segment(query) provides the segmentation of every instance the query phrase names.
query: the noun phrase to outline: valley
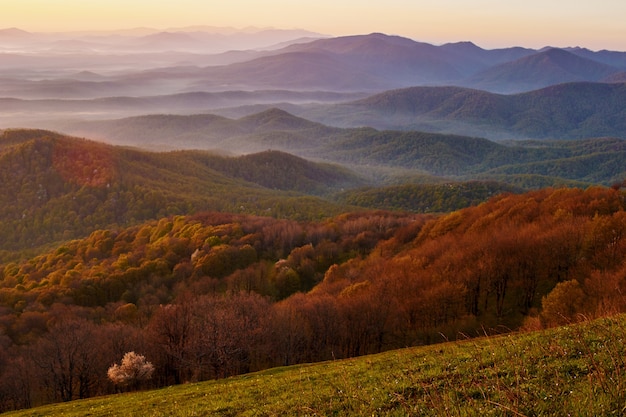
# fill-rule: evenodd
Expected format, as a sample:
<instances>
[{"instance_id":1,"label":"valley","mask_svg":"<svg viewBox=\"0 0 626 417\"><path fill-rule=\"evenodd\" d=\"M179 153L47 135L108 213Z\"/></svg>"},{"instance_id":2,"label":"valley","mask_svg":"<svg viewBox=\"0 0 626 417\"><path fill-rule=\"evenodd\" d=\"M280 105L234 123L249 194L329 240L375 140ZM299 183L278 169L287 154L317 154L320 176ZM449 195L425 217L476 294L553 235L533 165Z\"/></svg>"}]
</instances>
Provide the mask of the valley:
<instances>
[{"instance_id":1,"label":"valley","mask_svg":"<svg viewBox=\"0 0 626 417\"><path fill-rule=\"evenodd\" d=\"M555 47L484 49L469 41L436 45L381 33L333 37L310 31L195 27L166 30L44 34L12 29L0 30L0 254L0 412L44 406L32 412L104 415L114 411L139 416L147 407L157 415L226 414L325 414L436 415L487 411L499 415L552 414L569 407L590 414L616 412L622 407L623 347L606 335L624 333L626 249L626 52ZM144 355L154 373L124 385L106 376L128 351ZM281 399L252 408L261 395ZM237 400L225 401L216 392L235 391ZM48 403L70 402L75 411ZM294 383L298 392L283 390Z\"/></svg>"}]
</instances>

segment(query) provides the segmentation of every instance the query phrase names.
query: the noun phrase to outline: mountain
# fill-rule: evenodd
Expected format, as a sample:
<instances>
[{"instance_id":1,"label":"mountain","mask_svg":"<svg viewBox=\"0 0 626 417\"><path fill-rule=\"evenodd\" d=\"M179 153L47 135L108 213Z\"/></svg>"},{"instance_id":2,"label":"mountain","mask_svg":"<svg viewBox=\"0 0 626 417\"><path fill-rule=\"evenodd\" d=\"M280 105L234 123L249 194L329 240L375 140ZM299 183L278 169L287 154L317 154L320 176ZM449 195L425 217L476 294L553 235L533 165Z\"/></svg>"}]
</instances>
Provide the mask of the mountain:
<instances>
[{"instance_id":1,"label":"mountain","mask_svg":"<svg viewBox=\"0 0 626 417\"><path fill-rule=\"evenodd\" d=\"M606 138L572 141L516 141L505 144L477 137L411 131L377 130L370 128L336 128L313 122L277 109L270 110L236 119L207 114L190 116L159 115L66 124L67 132L117 143L124 143L144 148L217 149L226 152L246 154L271 150L287 152L300 157L345 165L374 181L381 182L413 181L415 177L438 177L462 179L493 179L526 188L553 185L613 184L626 174L623 165L626 149L626 140ZM432 94L431 102L439 103L436 109L439 117L496 117L501 126L511 127L511 123L521 123L516 118L520 108L528 108L524 120L533 120L532 110L540 111L542 105L550 108L562 105L568 100L570 104L558 113L547 114L545 120L560 129L573 123L580 106L572 99L542 103L550 95L535 97L529 93L516 97L500 96L482 92L472 99L475 90L446 88L447 99L441 101L436 89L424 88ZM414 88L369 99L360 104L370 106L372 117L391 119L395 117L390 110L412 114L425 109L419 107L423 102ZM490 105L500 110L495 116L488 110ZM592 164L594 160L602 163L602 170ZM591 99L586 105L593 108L597 103ZM619 85L603 84L609 90ZM371 110L376 105L380 106L378 113ZM610 99L604 106L615 106ZM489 105L474 106L481 101ZM595 84L588 86L593 93ZM545 170L550 164L555 169ZM398 98L393 107L389 104Z\"/></svg>"},{"instance_id":2,"label":"mountain","mask_svg":"<svg viewBox=\"0 0 626 417\"><path fill-rule=\"evenodd\" d=\"M386 81L369 72L367 68L361 68L357 65L331 53L322 51L299 51L285 53L251 60L222 67L208 67L197 73L197 77L203 79L195 85L199 88L214 89L221 85L227 85L231 88L245 88L270 89L275 88L300 90L369 91L384 89L389 85Z\"/></svg>"},{"instance_id":3,"label":"mountain","mask_svg":"<svg viewBox=\"0 0 626 417\"><path fill-rule=\"evenodd\" d=\"M575 139L608 136L626 138L626 117L623 104L626 100L626 84L620 83L607 84L582 82L557 85L525 93L505 95L458 87L415 87L389 91L352 102L313 109L301 112L305 117L332 125L349 127L366 125L381 129L415 129L427 131L477 135L494 139L517 138L566 138Z\"/></svg>"},{"instance_id":4,"label":"mountain","mask_svg":"<svg viewBox=\"0 0 626 417\"><path fill-rule=\"evenodd\" d=\"M13 28L1 29L0 32L0 40L6 41L7 40L18 40L29 39L35 36L31 33L14 27Z\"/></svg>"},{"instance_id":5,"label":"mountain","mask_svg":"<svg viewBox=\"0 0 626 417\"><path fill-rule=\"evenodd\" d=\"M584 58L562 49L550 48L541 52L499 65L480 72L471 77L466 83L475 87L491 91L508 93L532 90L556 84L579 81L599 81L619 71L616 67L609 66L590 59Z\"/></svg>"},{"instance_id":6,"label":"mountain","mask_svg":"<svg viewBox=\"0 0 626 417\"><path fill-rule=\"evenodd\" d=\"M256 88L329 89L359 91L369 91L421 85L454 85L485 89L494 92L523 92L559 83L578 81L598 81L620 70L623 58L620 53L585 53L581 50L570 50L547 48L539 51L517 47L491 50L485 50L470 42L463 42L438 46L401 37L374 33L366 35L359 35L320 39L303 43L295 43L284 48L266 52L249 60L219 67L206 67L187 75L201 80L198 85L206 89L214 89L221 85L250 86Z\"/></svg>"},{"instance_id":7,"label":"mountain","mask_svg":"<svg viewBox=\"0 0 626 417\"><path fill-rule=\"evenodd\" d=\"M350 36L319 40L305 44L298 44L288 47L284 51L326 51L341 56L342 60L383 79L394 80L398 84L412 84L437 81L442 82L460 78L460 74L441 54L439 48L430 44L418 42L406 38L376 33L368 35Z\"/></svg>"},{"instance_id":8,"label":"mountain","mask_svg":"<svg viewBox=\"0 0 626 417\"><path fill-rule=\"evenodd\" d=\"M618 68L622 70L626 70L626 52L612 51L605 50L597 51L592 51L586 48L575 47L577 48L563 48L566 50L579 56L612 66Z\"/></svg>"},{"instance_id":9,"label":"mountain","mask_svg":"<svg viewBox=\"0 0 626 417\"><path fill-rule=\"evenodd\" d=\"M73 125L67 119L75 121L85 118L93 121L104 118L108 119L159 113L177 115L185 115L220 111L228 113L228 109L242 116L251 113L241 106L260 106L264 109L280 106L291 111L302 105L345 102L364 97L368 94L342 93L327 91L314 91L306 92L282 90L258 90L254 91L193 92L168 95L138 96L120 96L90 99L30 99L0 98L0 127L10 128L23 126L59 130L64 130L66 125ZM86 93L99 95L105 91L113 92L110 79L95 74L83 73L71 75L72 79L66 79L37 86L38 92L46 91L69 95ZM15 80L7 83L23 94L29 87Z\"/></svg>"},{"instance_id":10,"label":"mountain","mask_svg":"<svg viewBox=\"0 0 626 417\"><path fill-rule=\"evenodd\" d=\"M278 131L290 130L297 131L315 129L332 130L332 129L315 122L310 121L306 119L295 116L283 110L277 108L274 108L264 111L244 117L239 120L239 124L257 132Z\"/></svg>"},{"instance_id":11,"label":"mountain","mask_svg":"<svg viewBox=\"0 0 626 417\"><path fill-rule=\"evenodd\" d=\"M626 83L626 71L623 72L615 73L611 75L603 80L604 82L613 83Z\"/></svg>"},{"instance_id":12,"label":"mountain","mask_svg":"<svg viewBox=\"0 0 626 417\"><path fill-rule=\"evenodd\" d=\"M348 170L326 164L321 165L281 153L273 152L237 158L222 157L204 152L186 152L154 153L112 146L44 131L30 130L5 130L0 133L0 186L3 192L0 198L0 229L3 235L0 251L33 248L53 242L84 236L97 228L124 226L169 215L194 213L206 210L214 210L284 216L283 210L297 213L295 217L317 216L321 213L338 213L339 206L312 196L325 194L364 182Z\"/></svg>"},{"instance_id":13,"label":"mountain","mask_svg":"<svg viewBox=\"0 0 626 417\"><path fill-rule=\"evenodd\" d=\"M480 47L471 42L458 42L441 45L439 49L449 55L457 68L460 69L465 76L471 76L477 72L496 65L515 60L534 54L536 50L518 47L487 50Z\"/></svg>"},{"instance_id":14,"label":"mountain","mask_svg":"<svg viewBox=\"0 0 626 417\"><path fill-rule=\"evenodd\" d=\"M77 136L85 136L115 144L126 144L147 149L220 149L227 152L247 153L266 150L271 148L289 151L318 145L317 138L332 135L341 130L303 119L278 109L271 109L235 120L211 114L184 115L149 115L113 120L67 122L54 124L56 128Z\"/></svg>"},{"instance_id":15,"label":"mountain","mask_svg":"<svg viewBox=\"0 0 626 417\"><path fill-rule=\"evenodd\" d=\"M245 85L256 88L329 89L344 91L372 91L417 85L437 85L464 84L466 78L477 72L514 58L528 55L534 51L516 48L487 51L470 44L449 44L440 47L397 36L373 33L372 34L320 39L304 43L296 43L281 49L265 52L262 57L219 67L208 67L200 69L187 76L199 79L198 88L214 89L224 85L241 86ZM154 77L166 75L153 72Z\"/></svg>"},{"instance_id":16,"label":"mountain","mask_svg":"<svg viewBox=\"0 0 626 417\"><path fill-rule=\"evenodd\" d=\"M365 183L364 180L345 168L341 168L335 165L314 163L281 151L268 150L263 152L245 155L234 158L213 157L210 161L210 167L232 178L241 179L270 189L285 190L316 195L326 195L335 190L346 187L351 188Z\"/></svg>"},{"instance_id":17,"label":"mountain","mask_svg":"<svg viewBox=\"0 0 626 417\"><path fill-rule=\"evenodd\" d=\"M262 30L209 32L210 28L189 28L161 31L149 30L121 33L87 34L33 34L36 41L24 48L10 48L3 56L3 66L0 72L0 95L9 98L32 99L90 99L120 96L143 98L153 96L226 91L289 90L300 92L330 91L348 93L375 93L387 90L415 86L460 86L483 89L494 92L521 92L568 81L599 81L626 69L626 53L607 51L592 52L581 48L533 50L517 47L488 50L469 42L459 42L438 46L401 37L378 33L330 38L301 31ZM103 75L102 84L93 79L75 78L76 74L85 71ZM161 110L166 113L178 112L175 106ZM98 117L86 112L81 117ZM21 113L22 118L28 117L28 113Z\"/></svg>"}]
</instances>

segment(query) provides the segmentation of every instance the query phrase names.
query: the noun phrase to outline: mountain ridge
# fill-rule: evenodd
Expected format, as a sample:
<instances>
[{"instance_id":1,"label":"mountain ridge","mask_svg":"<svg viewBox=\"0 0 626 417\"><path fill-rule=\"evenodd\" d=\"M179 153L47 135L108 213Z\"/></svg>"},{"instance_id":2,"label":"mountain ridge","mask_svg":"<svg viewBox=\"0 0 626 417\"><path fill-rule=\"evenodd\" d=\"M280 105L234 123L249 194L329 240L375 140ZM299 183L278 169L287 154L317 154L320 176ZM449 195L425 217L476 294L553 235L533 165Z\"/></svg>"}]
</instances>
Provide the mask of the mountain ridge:
<instances>
[{"instance_id":1,"label":"mountain ridge","mask_svg":"<svg viewBox=\"0 0 626 417\"><path fill-rule=\"evenodd\" d=\"M495 139L535 138L542 139L576 139L609 136L626 138L626 120L623 105L626 100L626 83L600 83L581 82L554 85L528 92L504 95L463 87L415 87L391 90L352 102L313 109L303 113L304 117L337 126L350 127L367 125L379 129L421 130L459 134L469 134Z\"/></svg>"},{"instance_id":2,"label":"mountain ridge","mask_svg":"<svg viewBox=\"0 0 626 417\"><path fill-rule=\"evenodd\" d=\"M157 153L115 146L45 131L29 130L5 130L0 133L0 182L3 192L0 198L0 227L4 237L0 245L0 251L32 248L85 235L98 228L127 226L142 221L178 214L189 214L210 210L258 214L280 217L283 210L293 210L304 218L322 213L338 213L340 206L319 197L347 186L365 184L359 176L342 167L306 161L295 156L277 152L236 158L195 151Z\"/></svg>"},{"instance_id":3,"label":"mountain ridge","mask_svg":"<svg viewBox=\"0 0 626 417\"><path fill-rule=\"evenodd\" d=\"M576 54L559 48L549 48L538 53L492 67L476 74L469 79L469 84L484 89L501 92L520 92L520 85L522 90L534 90L552 85L569 82L584 81L599 81L619 71L619 69ZM510 85L515 85L515 88L509 88Z\"/></svg>"}]
</instances>

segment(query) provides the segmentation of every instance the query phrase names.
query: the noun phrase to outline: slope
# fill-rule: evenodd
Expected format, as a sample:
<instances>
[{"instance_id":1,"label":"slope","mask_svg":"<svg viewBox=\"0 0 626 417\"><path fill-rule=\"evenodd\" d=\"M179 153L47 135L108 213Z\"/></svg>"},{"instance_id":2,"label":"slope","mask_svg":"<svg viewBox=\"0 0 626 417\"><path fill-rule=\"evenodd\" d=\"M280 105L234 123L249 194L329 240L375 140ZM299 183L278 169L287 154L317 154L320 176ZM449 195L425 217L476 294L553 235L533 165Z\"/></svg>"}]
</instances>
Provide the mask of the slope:
<instances>
[{"instance_id":1,"label":"slope","mask_svg":"<svg viewBox=\"0 0 626 417\"><path fill-rule=\"evenodd\" d=\"M439 345L399 350L354 359L278 368L223 380L170 387L166 389L122 394L53 405L7 413L7 417L62 415L70 417L123 415L138 416L148 413L154 416L222 415L260 416L287 415L409 415L435 416L448 415L452 410L460 415L590 415L619 414L624 400L624 383L621 377L626 370L622 359L626 353L620 340L626 336L624 315L540 332L445 343Z\"/></svg>"},{"instance_id":2,"label":"slope","mask_svg":"<svg viewBox=\"0 0 626 417\"><path fill-rule=\"evenodd\" d=\"M71 241L39 255L3 266L0 297L3 307L0 318L5 333L0 358L0 392L17 392L11 381L31 382L26 389L38 398L67 399L113 391L106 379L106 369L126 352L141 350L155 366L154 386L167 386L189 381L223 377L276 366L343 358L494 332L561 324L626 309L625 299L619 295L626 284L626 216L624 212L624 191L614 188L591 187L587 189L547 189L520 195L502 194L481 205L440 216L411 215L385 212L347 213L317 222L220 213L169 217L122 229L97 231L84 239ZM71 376L88 369L81 377L98 389L85 394L77 379L64 398L55 391L59 380L48 384L58 368L43 367L31 361L19 361L41 351L38 361L54 360L51 345L74 341L80 354L61 374ZM504 362L514 361L520 379L527 382L536 371L541 379L556 377L554 368L530 367L526 353L514 358L508 353ZM579 363L587 350L571 345L564 352L550 344L547 350ZM619 326L607 331L621 353L605 360L614 368L624 349ZM594 376L590 367L565 368L572 380L585 381ZM536 389L519 384L529 405L535 402ZM495 363L476 361L488 374ZM84 344L86 331L99 343ZM573 343L575 333L567 333L567 343ZM545 343L536 342L544 356ZM443 369L451 370L436 356ZM606 349L597 343L592 349ZM445 376L455 377L457 369ZM59 349L69 354L77 350Z\"/></svg>"},{"instance_id":3,"label":"slope","mask_svg":"<svg viewBox=\"0 0 626 417\"><path fill-rule=\"evenodd\" d=\"M154 147L212 149L245 154L273 149L303 157L347 165L374 180L386 181L377 173L379 169L396 171L400 175L401 169L419 175L486 180L493 169L515 165L518 175L537 174L543 176L542 186L570 184L580 181L610 185L624 174L620 158L624 157L624 141L610 138L572 142L562 141L546 141L541 145L535 142L516 141L506 145L477 137L409 131L379 131L369 128L342 129L312 122L278 109L269 110L237 119L209 115L179 116L157 115L126 119L75 123L69 133L88 134L99 139L149 148ZM373 115L370 119L398 120L403 118L422 117L458 118L486 124L486 117L495 125L505 126L514 123L521 129L523 120L531 120L541 108L554 109L554 113L546 117L546 129L566 129L582 117L586 122L585 128L579 127L578 134L603 131L595 127L598 123L613 131L626 123L615 118L624 108L615 105L625 91L624 86L604 84L584 84L573 88L568 85L553 87L545 91L517 96L501 96L453 87L445 88L420 88L394 91L334 109L337 115L350 111ZM534 163L544 162L574 165L574 170L554 171L555 175L551 175ZM602 152L605 169L593 173L594 167L582 159ZM612 115L586 117L588 113L597 111L596 104L602 109L614 106ZM589 90L587 96L597 97L582 104L585 88ZM493 171L492 179L502 180L502 172ZM504 179L524 187L518 178ZM614 124L604 124L603 117L615 120ZM601 88L606 92L604 101L599 98Z\"/></svg>"},{"instance_id":4,"label":"slope","mask_svg":"<svg viewBox=\"0 0 626 417\"><path fill-rule=\"evenodd\" d=\"M3 192L0 198L0 227L4 236L0 249L17 250L85 235L97 228L121 226L174 214L185 214L210 209L282 216L275 201L284 200L284 208L291 211L295 206L299 216L318 216L321 212L334 213L338 207L318 199L302 198L307 193L322 193L354 183L361 184L358 178L344 169L318 165L284 154L252 155L244 159L225 158L200 152L153 153L111 146L43 131L6 130L0 137L0 182ZM266 172L272 171L271 182L261 176L247 175L244 170L262 164ZM299 192L291 195L281 190Z\"/></svg>"},{"instance_id":5,"label":"slope","mask_svg":"<svg viewBox=\"0 0 626 417\"><path fill-rule=\"evenodd\" d=\"M619 71L619 69L593 60L576 55L563 49L550 48L536 54L496 66L476 74L467 81L470 85L491 91L509 93L533 90L547 86L569 82L589 81L590 82L599 81Z\"/></svg>"},{"instance_id":6,"label":"slope","mask_svg":"<svg viewBox=\"0 0 626 417\"><path fill-rule=\"evenodd\" d=\"M295 149L307 145L311 138L334 134L338 129L332 128L297 117L276 108L270 109L234 120L210 114L182 115L174 115L156 114L113 120L87 121L76 121L55 124L57 128L74 135L87 136L115 144L137 146L146 149L212 149L219 148L226 151L247 153L264 150L278 146L283 150ZM286 135L289 141L280 137Z\"/></svg>"},{"instance_id":7,"label":"slope","mask_svg":"<svg viewBox=\"0 0 626 417\"><path fill-rule=\"evenodd\" d=\"M316 108L303 116L333 125L346 127L366 125L381 129L411 129L467 134L491 138L533 138L578 139L588 137L612 136L626 138L626 116L623 104L626 100L626 83L567 83L525 93L510 95L499 95L483 91L454 87L416 87L389 91L349 103Z\"/></svg>"}]
</instances>

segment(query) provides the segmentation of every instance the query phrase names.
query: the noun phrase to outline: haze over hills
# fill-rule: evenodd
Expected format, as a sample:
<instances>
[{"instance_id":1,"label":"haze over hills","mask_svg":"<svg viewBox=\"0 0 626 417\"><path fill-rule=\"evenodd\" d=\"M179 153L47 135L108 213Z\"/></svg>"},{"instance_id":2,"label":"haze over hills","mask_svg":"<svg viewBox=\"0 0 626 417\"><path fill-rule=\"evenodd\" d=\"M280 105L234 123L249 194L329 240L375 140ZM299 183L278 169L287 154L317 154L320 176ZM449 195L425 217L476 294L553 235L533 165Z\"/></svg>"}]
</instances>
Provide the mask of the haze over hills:
<instances>
[{"instance_id":1,"label":"haze over hills","mask_svg":"<svg viewBox=\"0 0 626 417\"><path fill-rule=\"evenodd\" d=\"M11 122L24 126L66 131L71 134L91 135L117 143L123 138L116 133L121 127L113 127L107 132L99 132L98 122L88 120L123 118L127 115L168 114L188 115L219 114L235 118L273 108L279 108L304 118L337 127L357 127L368 126L380 129L415 130L485 137L493 140L514 139L575 139L606 136L625 138L624 104L626 100L624 83L567 83L525 93L504 95L459 87L415 87L387 91L369 96L362 93L338 93L318 91L305 92L291 91L231 91L211 93L203 92L147 97L116 97L87 100L67 100L51 99L31 100L0 98L0 126L11 127ZM196 128L192 124L190 136Z\"/></svg>"},{"instance_id":2,"label":"haze over hills","mask_svg":"<svg viewBox=\"0 0 626 417\"><path fill-rule=\"evenodd\" d=\"M470 77L468 84L488 91L511 92L534 90L556 84L578 81L602 81L616 73L616 68L575 54L562 49L550 48L544 51L493 67L478 73Z\"/></svg>"},{"instance_id":3,"label":"haze over hills","mask_svg":"<svg viewBox=\"0 0 626 417\"><path fill-rule=\"evenodd\" d=\"M437 46L400 37L376 33L371 34L311 40L322 35L301 31L262 30L221 34L210 33L208 29L194 28L186 30L158 31L142 31L132 34L29 34L14 28L0 33L0 49L3 53L3 67L0 71L0 94L6 97L21 98L97 98L125 95L139 96L232 90L289 89L301 91L322 90L358 92L379 92L383 90L420 85L451 85L486 88L493 92L517 92L569 81L600 81L626 70L626 52L592 51L580 48L537 50L514 47L487 51L468 41ZM101 84L75 76L85 71L99 75ZM231 50L222 46L231 41ZM246 40L237 41L236 36Z\"/></svg>"},{"instance_id":4,"label":"haze over hills","mask_svg":"<svg viewBox=\"0 0 626 417\"><path fill-rule=\"evenodd\" d=\"M16 28L0 29L0 50L19 50L26 47L33 52L45 52L51 54L72 49L76 51L81 50L85 52L128 52L167 51L168 49L209 54L234 50L257 49L270 49L278 45L304 39L316 39L328 36L322 34L300 29L283 29L250 27L243 29L209 26L192 26L160 29L154 28L139 28L127 30L58 32L29 32Z\"/></svg>"},{"instance_id":5,"label":"haze over hills","mask_svg":"<svg viewBox=\"0 0 626 417\"><path fill-rule=\"evenodd\" d=\"M114 392L107 369L127 352L143 352L155 366L155 387L233 375L269 367L347 357L499 329L538 328L608 311L626 311L621 289L626 288L626 193L626 52L592 51L581 48L509 48L486 50L469 41L436 45L379 33L331 38L306 31L191 27L154 30L141 28L121 32L38 34L13 28L0 31L0 130L0 171L0 412L48 401L65 401ZM597 368L573 366L560 375L551 368L519 369L525 379L533 371L582 380L597 372ZM394 394L383 399L406 408L406 398L423 397L421 387L394 385ZM488 399L472 379L468 397ZM525 394L502 412L515 410L529 398ZM54 352L77 354L77 361L65 367L66 356ZM622 410L624 394L611 399ZM489 397L499 407L503 396ZM153 400L150 409L163 411Z\"/></svg>"},{"instance_id":6,"label":"haze over hills","mask_svg":"<svg viewBox=\"0 0 626 417\"><path fill-rule=\"evenodd\" d=\"M562 184L567 181L578 181L610 185L626 174L623 164L625 139L609 138L572 141L518 141L507 145L476 137L408 131L377 130L370 128L337 128L309 121L278 109L270 110L236 119L212 115L178 116L172 115L155 115L116 120L68 123L62 127L64 131L118 144L128 144L143 148L213 149L244 154L272 149L291 153L301 157L343 164L371 176L375 167L394 170L405 169L420 175L467 179L495 179L524 186L520 178L505 177L510 174L543 176L543 180L525 184L529 187ZM593 168L593 163L585 159L592 156L602 158L602 164ZM569 172L564 166L569 164L582 167ZM533 164L544 164L553 166L548 170Z\"/></svg>"},{"instance_id":7,"label":"haze over hills","mask_svg":"<svg viewBox=\"0 0 626 417\"><path fill-rule=\"evenodd\" d=\"M581 48L535 50L517 47L488 50L469 42L448 43L440 46L378 33L330 38L304 31L259 30L238 30L194 27L162 30L143 29L117 33L74 33L48 34L30 33L15 29L0 30L0 49L3 61L0 77L0 128L27 127L61 130L78 120L114 119L151 114L220 114L235 118L276 107L308 119L339 127L369 126L379 129L411 129L500 139L521 138L576 138L606 136L623 137L623 98L616 87L576 85L550 90L533 91L538 88L572 81L622 83L626 72L626 52L604 51L596 52ZM420 110L407 109L396 100L420 101ZM228 51L219 46L230 40L246 48ZM487 93L523 92L534 91L530 96L500 96ZM390 96L408 94L398 88L410 88L415 97L394 99ZM454 91L450 86L479 89L484 92ZM257 43L272 41L275 46L259 47ZM432 91L414 87L442 87ZM545 107L538 111L533 99ZM580 102L581 110L574 110L575 102Z\"/></svg>"},{"instance_id":8,"label":"haze over hills","mask_svg":"<svg viewBox=\"0 0 626 417\"><path fill-rule=\"evenodd\" d=\"M309 109L298 112L301 116L336 126L352 127L365 125L381 129L419 130L473 135L496 139L534 138L573 139L608 136L626 138L626 83L594 83L582 82L560 84L525 93L504 95L459 87L414 87L389 91L353 102Z\"/></svg>"},{"instance_id":9,"label":"haze over hills","mask_svg":"<svg viewBox=\"0 0 626 417\"><path fill-rule=\"evenodd\" d=\"M343 189L365 184L364 179L344 168L334 165L313 163L281 152L268 152L236 158L196 151L164 153L154 153L113 146L45 131L29 130L7 130L0 133L0 186L3 191L0 201L0 227L4 236L0 251L24 249L83 236L98 228L126 226L140 221L177 214L189 214L207 210L216 210L281 217L288 210L306 218L316 217L321 213L337 213L342 210L338 204L318 198Z\"/></svg>"}]
</instances>

